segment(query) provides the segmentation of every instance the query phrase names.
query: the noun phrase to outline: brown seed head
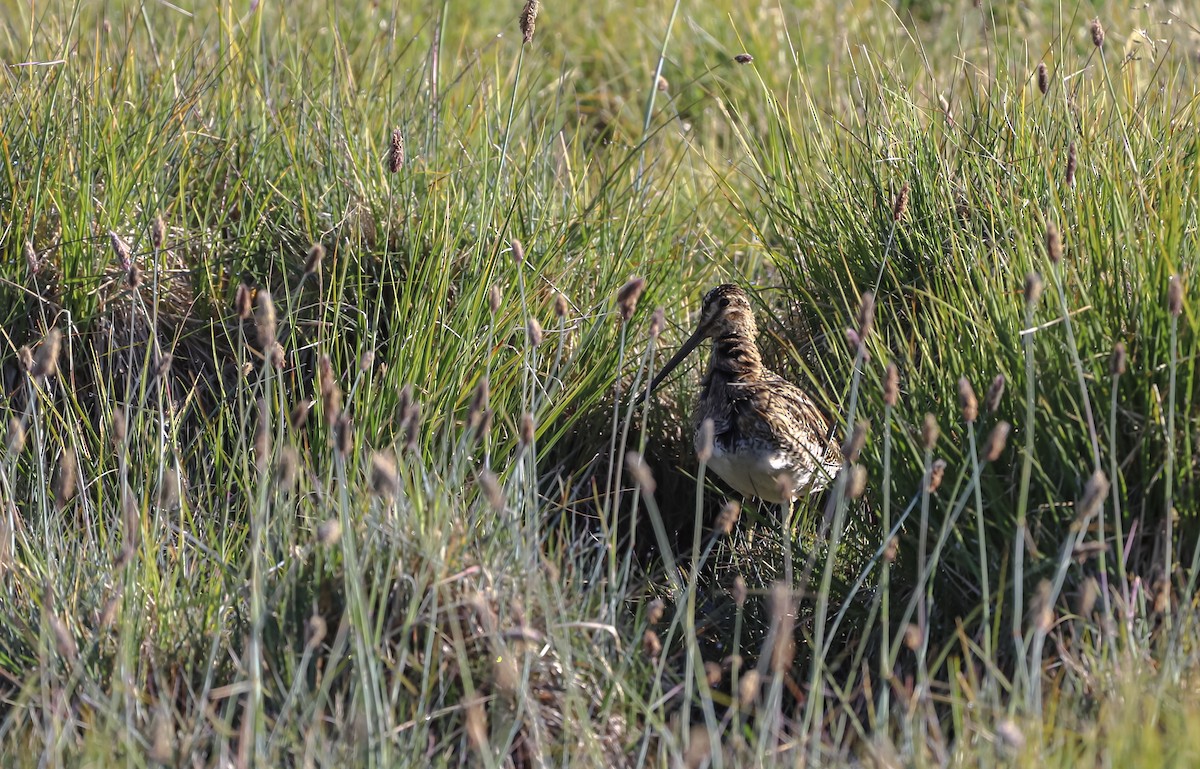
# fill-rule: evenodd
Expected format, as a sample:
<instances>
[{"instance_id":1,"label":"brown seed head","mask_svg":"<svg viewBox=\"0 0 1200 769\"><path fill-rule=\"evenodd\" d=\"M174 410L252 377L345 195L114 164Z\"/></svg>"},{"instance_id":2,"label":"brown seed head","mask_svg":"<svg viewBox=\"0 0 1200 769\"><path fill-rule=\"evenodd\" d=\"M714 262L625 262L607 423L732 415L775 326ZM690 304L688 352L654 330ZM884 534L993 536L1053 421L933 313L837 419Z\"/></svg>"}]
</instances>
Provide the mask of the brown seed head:
<instances>
[{"instance_id":1,"label":"brown seed head","mask_svg":"<svg viewBox=\"0 0 1200 769\"><path fill-rule=\"evenodd\" d=\"M494 284L489 288L488 302L490 311L493 316L497 313L501 306L502 299L501 292L498 286Z\"/></svg>"},{"instance_id":2,"label":"brown seed head","mask_svg":"<svg viewBox=\"0 0 1200 769\"><path fill-rule=\"evenodd\" d=\"M340 456L344 458L349 455L353 447L353 424L348 414L342 412L334 423L332 435L334 448Z\"/></svg>"},{"instance_id":3,"label":"brown seed head","mask_svg":"<svg viewBox=\"0 0 1200 769\"><path fill-rule=\"evenodd\" d=\"M253 312L253 290L250 286L243 282L238 285L235 296L234 305L235 313L240 320L244 321L249 319Z\"/></svg>"},{"instance_id":4,"label":"brown seed head","mask_svg":"<svg viewBox=\"0 0 1200 769\"><path fill-rule=\"evenodd\" d=\"M568 303L564 295L560 292L556 294L554 308L555 315L560 319L564 319L568 313L569 309Z\"/></svg>"},{"instance_id":5,"label":"brown seed head","mask_svg":"<svg viewBox=\"0 0 1200 769\"><path fill-rule=\"evenodd\" d=\"M915 624L910 624L905 627L903 639L906 647L911 651L915 652L919 650L922 644L923 634L919 626Z\"/></svg>"},{"instance_id":6,"label":"brown seed head","mask_svg":"<svg viewBox=\"0 0 1200 769\"><path fill-rule=\"evenodd\" d=\"M733 531L736 526L740 516L741 504L734 500L729 500L723 505L716 522L716 530L725 536L729 536Z\"/></svg>"},{"instance_id":7,"label":"brown seed head","mask_svg":"<svg viewBox=\"0 0 1200 769\"><path fill-rule=\"evenodd\" d=\"M928 476L928 480L926 488L930 494L935 493L939 487L944 477L945 471L947 467L947 462L943 459L939 459L934 461L930 468Z\"/></svg>"},{"instance_id":8,"label":"brown seed head","mask_svg":"<svg viewBox=\"0 0 1200 769\"><path fill-rule=\"evenodd\" d=\"M1006 384L1006 380L1003 374L998 374L993 380L986 394L984 403L985 409L988 413L994 413L998 408L1003 397Z\"/></svg>"},{"instance_id":9,"label":"brown seed head","mask_svg":"<svg viewBox=\"0 0 1200 769\"><path fill-rule=\"evenodd\" d=\"M334 546L340 541L342 534L342 528L340 522L336 519L328 519L319 524L316 531L318 543L323 546L328 547Z\"/></svg>"},{"instance_id":10,"label":"brown seed head","mask_svg":"<svg viewBox=\"0 0 1200 769\"><path fill-rule=\"evenodd\" d=\"M41 265L38 255L31 241L25 240L23 251L27 267L31 274L37 274Z\"/></svg>"},{"instance_id":11,"label":"brown seed head","mask_svg":"<svg viewBox=\"0 0 1200 769\"><path fill-rule=\"evenodd\" d=\"M322 271L322 266L325 255L325 247L320 243L314 243L310 248L307 254L303 273L304 277L315 276L320 276Z\"/></svg>"},{"instance_id":12,"label":"brown seed head","mask_svg":"<svg viewBox=\"0 0 1200 769\"><path fill-rule=\"evenodd\" d=\"M127 429L128 425L124 409L119 406L114 406L111 418L111 425L114 445L119 449L123 449L126 445L127 439Z\"/></svg>"},{"instance_id":13,"label":"brown seed head","mask_svg":"<svg viewBox=\"0 0 1200 769\"><path fill-rule=\"evenodd\" d=\"M846 494L849 499L857 499L861 497L865 491L868 478L868 474L864 466L856 463L849 467L849 475L846 486Z\"/></svg>"},{"instance_id":14,"label":"brown seed head","mask_svg":"<svg viewBox=\"0 0 1200 769\"><path fill-rule=\"evenodd\" d=\"M1089 478L1084 488L1083 495L1078 506L1078 512L1076 520L1085 526L1099 510L1104 501L1107 497L1110 486L1108 479L1102 471L1097 469Z\"/></svg>"},{"instance_id":15,"label":"brown seed head","mask_svg":"<svg viewBox=\"0 0 1200 769\"><path fill-rule=\"evenodd\" d=\"M27 346L22 345L18 350L17 355L18 362L22 370L33 376L34 356L31 349Z\"/></svg>"},{"instance_id":16,"label":"brown seed head","mask_svg":"<svg viewBox=\"0 0 1200 769\"><path fill-rule=\"evenodd\" d=\"M617 293L617 304L620 317L623 322L628 322L632 317L645 287L645 280L640 277L635 277L627 282Z\"/></svg>"},{"instance_id":17,"label":"brown seed head","mask_svg":"<svg viewBox=\"0 0 1200 769\"><path fill-rule=\"evenodd\" d=\"M635 481L641 488L644 495L648 496L653 495L656 489L656 482L648 466L641 455L633 450L626 454L626 464Z\"/></svg>"},{"instance_id":18,"label":"brown seed head","mask_svg":"<svg viewBox=\"0 0 1200 769\"><path fill-rule=\"evenodd\" d=\"M902 219L906 212L909 202L911 187L909 183L905 182L901 188L894 201L893 208L893 220L898 222Z\"/></svg>"},{"instance_id":19,"label":"brown seed head","mask_svg":"<svg viewBox=\"0 0 1200 769\"><path fill-rule=\"evenodd\" d=\"M23 450L25 443L26 433L23 421L15 416L10 416L8 423L5 444L10 455L17 455Z\"/></svg>"},{"instance_id":20,"label":"brown seed head","mask_svg":"<svg viewBox=\"0 0 1200 769\"><path fill-rule=\"evenodd\" d=\"M135 290L141 286L143 281L143 273L140 267L133 263L126 272L126 283L128 288Z\"/></svg>"},{"instance_id":21,"label":"brown seed head","mask_svg":"<svg viewBox=\"0 0 1200 769\"><path fill-rule=\"evenodd\" d=\"M414 400L402 409L401 426L404 437L404 447L406 451L413 452L417 450L421 429L421 404ZM485 422L487 417L485 413Z\"/></svg>"},{"instance_id":22,"label":"brown seed head","mask_svg":"<svg viewBox=\"0 0 1200 769\"><path fill-rule=\"evenodd\" d=\"M536 23L536 19L540 9L540 4L538 0L526 0L521 12L519 19L519 27L522 34L523 43L527 44L531 43L535 32Z\"/></svg>"},{"instance_id":23,"label":"brown seed head","mask_svg":"<svg viewBox=\"0 0 1200 769\"><path fill-rule=\"evenodd\" d=\"M752 668L742 675L738 689L738 700L739 704L742 709L751 709L756 703L761 686L761 676L757 669Z\"/></svg>"},{"instance_id":24,"label":"brown seed head","mask_svg":"<svg viewBox=\"0 0 1200 769\"><path fill-rule=\"evenodd\" d=\"M324 417L332 425L341 413L342 397L342 392L332 368L331 360L328 355L322 354L318 361L318 385L323 407Z\"/></svg>"},{"instance_id":25,"label":"brown seed head","mask_svg":"<svg viewBox=\"0 0 1200 769\"><path fill-rule=\"evenodd\" d=\"M487 469L483 469L479 474L477 478L477 484L484 497L494 512L502 512L505 508L505 501L503 492L497 478L493 472Z\"/></svg>"},{"instance_id":26,"label":"brown seed head","mask_svg":"<svg viewBox=\"0 0 1200 769\"><path fill-rule=\"evenodd\" d=\"M978 417L978 402L972 386L968 378L964 376L958 380L958 396L960 408L964 420L968 423L973 423Z\"/></svg>"},{"instance_id":27,"label":"brown seed head","mask_svg":"<svg viewBox=\"0 0 1200 769\"><path fill-rule=\"evenodd\" d=\"M274 304L270 292L264 289L258 292L256 304L257 304L256 321L259 345L265 352L276 342L276 317Z\"/></svg>"},{"instance_id":28,"label":"brown seed head","mask_svg":"<svg viewBox=\"0 0 1200 769\"><path fill-rule=\"evenodd\" d=\"M923 447L928 451L932 451L937 441L939 434L939 427L936 419L930 412L924 415L921 434Z\"/></svg>"},{"instance_id":29,"label":"brown seed head","mask_svg":"<svg viewBox=\"0 0 1200 769\"><path fill-rule=\"evenodd\" d=\"M1126 370L1127 360L1126 348L1123 342L1118 341L1114 346L1111 354L1109 370L1111 376L1118 376L1124 374Z\"/></svg>"},{"instance_id":30,"label":"brown seed head","mask_svg":"<svg viewBox=\"0 0 1200 769\"><path fill-rule=\"evenodd\" d=\"M521 417L519 429L519 440L522 447L529 447L533 445L536 434L536 425L535 420L532 414L528 412L524 412Z\"/></svg>"},{"instance_id":31,"label":"brown seed head","mask_svg":"<svg viewBox=\"0 0 1200 769\"><path fill-rule=\"evenodd\" d=\"M118 234L110 229L109 234L111 247L122 270L128 271L132 265L132 257L130 248Z\"/></svg>"},{"instance_id":32,"label":"brown seed head","mask_svg":"<svg viewBox=\"0 0 1200 769\"><path fill-rule=\"evenodd\" d=\"M753 61L753 56L748 53L739 53L732 58L736 63L744 65L749 63Z\"/></svg>"},{"instance_id":33,"label":"brown seed head","mask_svg":"<svg viewBox=\"0 0 1200 769\"><path fill-rule=\"evenodd\" d=\"M856 462L865 444L866 437L870 428L870 423L865 420L860 420L855 425L843 447L842 452L847 464Z\"/></svg>"},{"instance_id":34,"label":"brown seed head","mask_svg":"<svg viewBox=\"0 0 1200 769\"><path fill-rule=\"evenodd\" d=\"M393 174L398 173L403 166L406 158L404 137L400 128L396 127L392 131L388 156L388 169Z\"/></svg>"},{"instance_id":35,"label":"brown seed head","mask_svg":"<svg viewBox=\"0 0 1200 769\"><path fill-rule=\"evenodd\" d=\"M467 422L468 429L478 434L485 414L489 406L490 391L488 378L484 376L479 382L474 391L468 411Z\"/></svg>"},{"instance_id":36,"label":"brown seed head","mask_svg":"<svg viewBox=\"0 0 1200 769\"><path fill-rule=\"evenodd\" d=\"M539 321L532 316L528 319L526 329L527 341L530 346L534 348L540 346L544 338L544 334L543 329Z\"/></svg>"},{"instance_id":37,"label":"brown seed head","mask_svg":"<svg viewBox=\"0 0 1200 769\"><path fill-rule=\"evenodd\" d=\"M656 78L656 89L660 92L666 92L669 88L669 82L665 76L659 74Z\"/></svg>"},{"instance_id":38,"label":"brown seed head","mask_svg":"<svg viewBox=\"0 0 1200 769\"><path fill-rule=\"evenodd\" d=\"M1091 40L1096 48L1101 48L1105 39L1105 32L1098 17L1091 20L1090 27Z\"/></svg>"},{"instance_id":39,"label":"brown seed head","mask_svg":"<svg viewBox=\"0 0 1200 769\"><path fill-rule=\"evenodd\" d=\"M1031 602L1031 622L1036 630L1043 634L1049 632L1055 622L1054 609L1051 600L1052 585L1048 580L1044 579L1039 582L1035 598Z\"/></svg>"},{"instance_id":40,"label":"brown seed head","mask_svg":"<svg viewBox=\"0 0 1200 769\"><path fill-rule=\"evenodd\" d=\"M1034 271L1027 274L1024 287L1024 296L1027 307L1032 307L1036 305L1042 293L1044 284L1039 273Z\"/></svg>"},{"instance_id":41,"label":"brown seed head","mask_svg":"<svg viewBox=\"0 0 1200 769\"><path fill-rule=\"evenodd\" d=\"M272 367L278 370L283 368L285 363L285 352L282 345L277 342L271 345L268 349L268 359Z\"/></svg>"},{"instance_id":42,"label":"brown seed head","mask_svg":"<svg viewBox=\"0 0 1200 769\"><path fill-rule=\"evenodd\" d=\"M650 625L657 625L663 618L665 611L665 604L661 598L655 598L648 604L647 611L647 619Z\"/></svg>"},{"instance_id":43,"label":"brown seed head","mask_svg":"<svg viewBox=\"0 0 1200 769\"><path fill-rule=\"evenodd\" d=\"M271 445L270 413L265 399L259 399L257 403L258 417L254 439L255 463L256 467L260 473L265 473L270 465Z\"/></svg>"},{"instance_id":44,"label":"brown seed head","mask_svg":"<svg viewBox=\"0 0 1200 769\"><path fill-rule=\"evenodd\" d=\"M898 368L894 362L888 364L885 372L884 391L884 403L889 407L895 407L898 401L899 391L899 375Z\"/></svg>"},{"instance_id":45,"label":"brown seed head","mask_svg":"<svg viewBox=\"0 0 1200 769\"><path fill-rule=\"evenodd\" d=\"M287 445L280 450L275 469L275 483L279 491L283 493L289 493L295 488L300 460L299 451L293 446Z\"/></svg>"},{"instance_id":46,"label":"brown seed head","mask_svg":"<svg viewBox=\"0 0 1200 769\"><path fill-rule=\"evenodd\" d=\"M714 688L720 685L723 679L723 670L721 666L718 662L710 660L704 663L705 676L707 684L710 688Z\"/></svg>"},{"instance_id":47,"label":"brown seed head","mask_svg":"<svg viewBox=\"0 0 1200 769\"><path fill-rule=\"evenodd\" d=\"M1045 231L1045 236L1047 255L1053 264L1058 264L1062 258L1062 245L1060 233L1056 225L1052 222L1048 222Z\"/></svg>"},{"instance_id":48,"label":"brown seed head","mask_svg":"<svg viewBox=\"0 0 1200 769\"><path fill-rule=\"evenodd\" d=\"M384 499L391 499L395 497L398 491L399 485L396 462L393 456L379 452L373 452L371 459L370 482L371 494Z\"/></svg>"},{"instance_id":49,"label":"brown seed head","mask_svg":"<svg viewBox=\"0 0 1200 769\"><path fill-rule=\"evenodd\" d=\"M744 607L748 594L748 589L746 581L742 575L738 574L735 578L733 585L732 593L736 606L740 609Z\"/></svg>"},{"instance_id":50,"label":"brown seed head","mask_svg":"<svg viewBox=\"0 0 1200 769\"><path fill-rule=\"evenodd\" d=\"M657 659L662 650L662 644L657 633L651 629L647 629L643 635L643 649L647 656L652 659Z\"/></svg>"},{"instance_id":51,"label":"brown seed head","mask_svg":"<svg viewBox=\"0 0 1200 769\"><path fill-rule=\"evenodd\" d=\"M62 333L56 328L52 328L45 336L33 359L30 373L36 378L47 378L56 374L58 370L58 363L61 347Z\"/></svg>"},{"instance_id":52,"label":"brown seed head","mask_svg":"<svg viewBox=\"0 0 1200 769\"><path fill-rule=\"evenodd\" d=\"M1077 155L1076 144L1073 140L1069 145L1067 163L1065 173L1065 184L1069 187L1074 185L1077 166Z\"/></svg>"},{"instance_id":53,"label":"brown seed head","mask_svg":"<svg viewBox=\"0 0 1200 769\"><path fill-rule=\"evenodd\" d=\"M1048 92L1050 84L1049 74L1047 66L1044 62L1040 62L1037 67L1037 85L1041 93L1044 95Z\"/></svg>"},{"instance_id":54,"label":"brown seed head","mask_svg":"<svg viewBox=\"0 0 1200 769\"><path fill-rule=\"evenodd\" d=\"M156 215L151 225L151 242L155 250L158 250L162 248L165 242L166 232L166 225L161 215Z\"/></svg>"},{"instance_id":55,"label":"brown seed head","mask_svg":"<svg viewBox=\"0 0 1200 769\"><path fill-rule=\"evenodd\" d=\"M770 624L772 631L772 643L770 667L773 673L782 674L789 672L795 651L794 629L796 614L794 596L790 585L782 582L776 582L771 586L769 607L770 611Z\"/></svg>"},{"instance_id":56,"label":"brown seed head","mask_svg":"<svg viewBox=\"0 0 1200 769\"><path fill-rule=\"evenodd\" d=\"M293 431L298 431L303 429L307 424L311 408L314 402L312 399L306 398L297 402L291 410L289 414L289 422Z\"/></svg>"},{"instance_id":57,"label":"brown seed head","mask_svg":"<svg viewBox=\"0 0 1200 769\"><path fill-rule=\"evenodd\" d=\"M77 467L75 451L70 447L64 447L61 457L55 485L55 498L56 508L61 511L75 494L77 479Z\"/></svg>"},{"instance_id":58,"label":"brown seed head","mask_svg":"<svg viewBox=\"0 0 1200 769\"><path fill-rule=\"evenodd\" d=\"M657 340L661 333L665 327L665 315L662 307L658 307L654 311L651 317L649 328L649 333L652 340Z\"/></svg>"},{"instance_id":59,"label":"brown seed head","mask_svg":"<svg viewBox=\"0 0 1200 769\"><path fill-rule=\"evenodd\" d=\"M897 536L893 536L888 541L883 551L882 556L885 563L893 563L897 557L899 544L899 540Z\"/></svg>"},{"instance_id":60,"label":"brown seed head","mask_svg":"<svg viewBox=\"0 0 1200 769\"><path fill-rule=\"evenodd\" d=\"M525 261L525 252L522 241L514 237L511 241L512 256L518 267Z\"/></svg>"},{"instance_id":61,"label":"brown seed head","mask_svg":"<svg viewBox=\"0 0 1200 769\"><path fill-rule=\"evenodd\" d=\"M714 421L710 418L705 418L701 423L696 436L696 447L698 460L702 463L706 463L712 458L715 427Z\"/></svg>"},{"instance_id":62,"label":"brown seed head","mask_svg":"<svg viewBox=\"0 0 1200 769\"><path fill-rule=\"evenodd\" d=\"M314 612L305 623L305 644L307 649L311 652L317 650L320 646L327 634L327 624L323 617L319 614Z\"/></svg>"},{"instance_id":63,"label":"brown seed head","mask_svg":"<svg viewBox=\"0 0 1200 769\"><path fill-rule=\"evenodd\" d=\"M1180 316L1183 310L1184 296L1184 292L1182 282L1180 276L1176 274L1171 276L1168 287L1168 300L1167 304L1168 310L1171 316L1176 317Z\"/></svg>"},{"instance_id":64,"label":"brown seed head","mask_svg":"<svg viewBox=\"0 0 1200 769\"><path fill-rule=\"evenodd\" d=\"M858 332L861 339L865 341L871 331L873 324L875 312L875 297L873 292L868 291L863 293L860 299L860 305L858 315Z\"/></svg>"},{"instance_id":65,"label":"brown seed head","mask_svg":"<svg viewBox=\"0 0 1200 769\"><path fill-rule=\"evenodd\" d=\"M983 454L984 459L989 462L993 462L997 460L1004 451L1008 437L1011 431L1011 425L1006 421L1000 421L993 427L984 445Z\"/></svg>"}]
</instances>

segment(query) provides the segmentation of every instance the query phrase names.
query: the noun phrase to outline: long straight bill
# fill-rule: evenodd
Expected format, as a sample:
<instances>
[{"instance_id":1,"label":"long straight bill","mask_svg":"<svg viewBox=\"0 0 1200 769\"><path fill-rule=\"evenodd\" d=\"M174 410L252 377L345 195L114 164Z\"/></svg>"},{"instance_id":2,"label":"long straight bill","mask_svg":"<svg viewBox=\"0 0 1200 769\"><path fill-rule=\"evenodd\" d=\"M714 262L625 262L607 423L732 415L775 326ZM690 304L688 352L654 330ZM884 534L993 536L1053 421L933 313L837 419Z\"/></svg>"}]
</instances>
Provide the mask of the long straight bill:
<instances>
[{"instance_id":1,"label":"long straight bill","mask_svg":"<svg viewBox=\"0 0 1200 769\"><path fill-rule=\"evenodd\" d=\"M681 361L703 341L704 336L698 329L683 345L677 352L664 366L651 383L650 389L653 392L666 377L679 365Z\"/></svg>"}]
</instances>

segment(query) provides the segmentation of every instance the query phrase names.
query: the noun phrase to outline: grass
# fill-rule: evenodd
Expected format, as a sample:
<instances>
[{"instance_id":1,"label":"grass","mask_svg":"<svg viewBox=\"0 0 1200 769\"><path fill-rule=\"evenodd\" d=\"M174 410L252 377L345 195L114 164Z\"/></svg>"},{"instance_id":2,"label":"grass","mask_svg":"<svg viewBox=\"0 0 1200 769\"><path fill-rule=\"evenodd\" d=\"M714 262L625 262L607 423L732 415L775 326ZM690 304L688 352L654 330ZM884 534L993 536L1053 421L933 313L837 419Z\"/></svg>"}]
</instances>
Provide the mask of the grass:
<instances>
[{"instance_id":1,"label":"grass","mask_svg":"<svg viewBox=\"0 0 1200 769\"><path fill-rule=\"evenodd\" d=\"M1194 765L1197 746L1197 566L1195 263L1198 206L1194 11L1163 4L820 3L755 10L724 2L636 10L624 1L542 8L528 44L516 27L521 8L415 4L136 6L2 1L0 306L6 447L0 470L0 749L12 765L767 765L869 763L880 765ZM753 289L770 365L816 394L845 433L865 420L862 499L844 484L780 517L752 504L718 522L728 492L691 453L690 372L649 397L645 384L690 325L704 289L730 279ZM982 398L1000 374L1004 395ZM871 292L873 325L859 307Z\"/></svg>"}]
</instances>

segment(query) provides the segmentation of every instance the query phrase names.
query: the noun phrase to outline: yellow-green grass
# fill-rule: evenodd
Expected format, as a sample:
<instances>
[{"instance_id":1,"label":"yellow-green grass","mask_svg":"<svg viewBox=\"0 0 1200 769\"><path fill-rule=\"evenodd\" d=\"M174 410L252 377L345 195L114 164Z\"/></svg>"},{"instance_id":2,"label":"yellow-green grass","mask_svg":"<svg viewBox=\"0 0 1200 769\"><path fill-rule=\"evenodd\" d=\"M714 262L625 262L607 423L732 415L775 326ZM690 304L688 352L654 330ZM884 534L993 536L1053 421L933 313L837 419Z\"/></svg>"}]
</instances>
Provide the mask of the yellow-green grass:
<instances>
[{"instance_id":1,"label":"yellow-green grass","mask_svg":"<svg viewBox=\"0 0 1200 769\"><path fill-rule=\"evenodd\" d=\"M1192 303L1197 217L1196 12L1182 4L949 2L760 4L546 4L523 45L519 4L217 4L194 8L1 1L0 206L1 413L13 440L0 469L0 744L8 764L486 765L789 765L811 763L1188 766L1195 764L1196 351ZM865 498L804 500L785 538L774 510L748 505L730 536L710 529L728 489L697 471L687 419L695 369L647 399L648 370L682 337L705 288L729 279L753 288L770 364L817 393L841 428L868 419ZM1007 380L999 405L964 423L958 381L966 376L981 400L997 373ZM877 310L861 356L845 340L868 290ZM634 275L646 282L627 322L617 292ZM63 333L57 371L45 376L49 329ZM1009 422L1007 446L986 461L990 432ZM884 369L899 366L900 397L888 405ZM1118 341L1127 349L1125 373L1115 377L1109 358ZM929 465L947 460L940 487L925 493ZM247 318L236 312L240 283L257 297ZM1041 299L1026 302L1027 273L1043 278ZM1065 249L1059 264L1046 251L1051 224ZM930 447L921 438L926 413L941 433ZM661 305L668 322L655 339L650 315ZM1169 305L1171 276L1180 276L1181 308ZM313 400L305 426L291 415Z\"/></svg>"}]
</instances>

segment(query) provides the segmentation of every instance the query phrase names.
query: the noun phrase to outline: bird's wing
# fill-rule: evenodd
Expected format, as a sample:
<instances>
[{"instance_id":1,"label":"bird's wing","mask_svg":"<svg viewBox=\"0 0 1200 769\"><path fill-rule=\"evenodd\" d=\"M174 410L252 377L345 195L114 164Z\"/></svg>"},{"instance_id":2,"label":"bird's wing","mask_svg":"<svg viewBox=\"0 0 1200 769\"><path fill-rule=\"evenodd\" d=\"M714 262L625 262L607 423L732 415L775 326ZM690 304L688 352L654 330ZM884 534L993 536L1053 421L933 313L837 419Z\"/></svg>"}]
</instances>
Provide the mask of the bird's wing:
<instances>
[{"instance_id":1,"label":"bird's wing","mask_svg":"<svg viewBox=\"0 0 1200 769\"><path fill-rule=\"evenodd\" d=\"M731 411L741 424L743 430L753 430L765 433L763 437L792 456L803 457L813 464L827 466L839 464L842 458L840 448L831 433L831 422L804 391L777 375L770 374L751 382L743 382L732 386Z\"/></svg>"}]
</instances>

